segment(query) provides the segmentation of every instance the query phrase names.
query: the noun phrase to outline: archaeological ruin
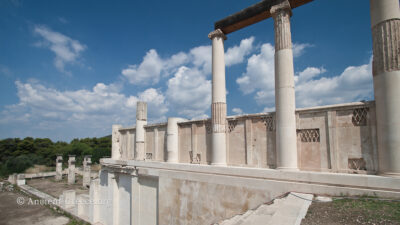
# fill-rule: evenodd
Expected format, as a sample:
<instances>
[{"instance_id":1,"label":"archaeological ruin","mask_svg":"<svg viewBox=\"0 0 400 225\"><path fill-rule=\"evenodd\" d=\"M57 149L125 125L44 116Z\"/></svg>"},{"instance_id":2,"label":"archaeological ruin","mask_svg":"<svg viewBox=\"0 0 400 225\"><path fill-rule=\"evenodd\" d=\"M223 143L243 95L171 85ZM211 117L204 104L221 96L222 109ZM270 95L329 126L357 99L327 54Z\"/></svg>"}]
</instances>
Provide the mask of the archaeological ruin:
<instances>
[{"instance_id":1,"label":"archaeological ruin","mask_svg":"<svg viewBox=\"0 0 400 225\"><path fill-rule=\"evenodd\" d=\"M84 158L84 186L90 186L90 195L77 195L72 191L65 191L61 197L72 202L79 199L95 203L86 205L77 203L62 206L92 224L114 225L123 224L148 225L165 224L300 224L310 202L314 195L331 196L352 196L365 195L400 199L400 17L399 0L370 0L371 29L373 42L373 81L375 101L357 102L308 108L296 108L293 57L290 20L294 9L307 4L313 0L264 0L252 6L216 22L215 29L208 34L212 44L212 89L211 118L196 120L172 117L163 123L151 124L147 122L147 102L137 102L135 127L112 126L112 157L101 159L101 168L98 178L90 180L90 156ZM268 18L273 18L275 37L275 112L233 116L227 115L224 45L227 35ZM75 183L75 156L69 156L68 183ZM61 157L57 157L57 180L62 178ZM275 206L273 213L269 207L272 201Z\"/></svg>"},{"instance_id":2,"label":"archaeological ruin","mask_svg":"<svg viewBox=\"0 0 400 225\"><path fill-rule=\"evenodd\" d=\"M370 9L373 44L373 73L375 101L295 109L295 100L293 58L290 23L292 10L312 0L265 0L215 23L215 30L208 35L212 43L212 88L211 119L197 120L188 120L181 118L169 118L166 123L147 124L147 104L138 101L135 127L125 127L115 124L112 128L112 157L101 159L102 168L98 179L92 181L90 188L90 199L112 199L112 205L95 205L90 208L90 219L91 223L112 224L214 224L247 212L288 192L296 192L323 195L373 195L383 197L400 198L400 98L400 13L398 0L370 0ZM270 17L274 20L275 42L275 92L276 112L236 116L227 116L226 103L224 45L228 34Z\"/></svg>"}]
</instances>

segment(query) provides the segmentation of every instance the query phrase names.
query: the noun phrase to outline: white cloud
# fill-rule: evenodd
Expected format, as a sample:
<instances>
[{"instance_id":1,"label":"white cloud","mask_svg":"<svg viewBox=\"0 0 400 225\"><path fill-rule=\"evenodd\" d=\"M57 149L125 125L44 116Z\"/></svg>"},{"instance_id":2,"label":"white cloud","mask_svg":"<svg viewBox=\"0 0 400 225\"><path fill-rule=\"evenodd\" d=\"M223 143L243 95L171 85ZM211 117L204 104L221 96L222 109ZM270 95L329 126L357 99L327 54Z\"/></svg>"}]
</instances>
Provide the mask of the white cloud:
<instances>
[{"instance_id":1,"label":"white cloud","mask_svg":"<svg viewBox=\"0 0 400 225\"><path fill-rule=\"evenodd\" d=\"M193 65L193 67L197 68L202 71L202 73L206 74L210 74L211 72L212 60L211 56L212 52L212 47L209 45L205 46L199 46L191 49L189 54L191 58L191 62Z\"/></svg>"},{"instance_id":2,"label":"white cloud","mask_svg":"<svg viewBox=\"0 0 400 225\"><path fill-rule=\"evenodd\" d=\"M302 82L296 85L296 103L298 107L303 107L321 105L333 104L372 99L373 93L373 85L371 67L371 63L359 66L349 66L339 75L331 77L320 77ZM325 71L319 71L322 73Z\"/></svg>"},{"instance_id":3,"label":"white cloud","mask_svg":"<svg viewBox=\"0 0 400 225\"><path fill-rule=\"evenodd\" d=\"M295 78L296 85L308 81L313 78L321 74L326 72L326 71L323 67L319 68L311 67L307 67L304 71L300 72Z\"/></svg>"},{"instance_id":4,"label":"white cloud","mask_svg":"<svg viewBox=\"0 0 400 225\"><path fill-rule=\"evenodd\" d=\"M91 90L82 89L73 91L60 91L53 88L46 87L36 81L29 81L25 83L18 81L15 82L17 88L19 101L17 104L6 106L4 110L0 113L1 116L0 123L12 131L14 127L24 127L27 129L19 130L18 136L24 136L39 135L45 131L52 130L52 134L45 133L55 139L66 139L75 137L94 136L100 136L110 134L111 124L121 124L125 126L135 124L136 104L137 100L147 101L149 106L149 121L156 121L165 118L165 114L168 110L165 104L165 99L163 95L155 89L148 89L140 93L136 96L127 96L123 94L118 86L113 84L107 85L100 83L96 84ZM63 129L62 136L56 136L59 131L58 129Z\"/></svg>"},{"instance_id":5,"label":"white cloud","mask_svg":"<svg viewBox=\"0 0 400 225\"><path fill-rule=\"evenodd\" d=\"M165 103L165 98L163 94L160 91L153 88L150 88L144 91L145 92L140 93L138 97L140 101L144 101L147 102L148 106L148 117L151 118L156 121L165 120L165 113L169 111Z\"/></svg>"},{"instance_id":6,"label":"white cloud","mask_svg":"<svg viewBox=\"0 0 400 225\"><path fill-rule=\"evenodd\" d=\"M371 60L369 64L358 66L350 66L344 70L342 74L335 76L330 76L322 77L322 74L327 72L325 68L308 67L304 70L296 74L295 78L296 100L296 107L302 107L332 104L371 99L373 92L372 85ZM275 99L274 70L274 48L270 43L266 43L261 46L260 52L250 56L247 63L246 72L241 75L236 81L243 94L248 94L255 93L254 98L258 104L265 107L263 112L274 111ZM307 44L294 44L293 48L294 56L297 57L304 53L304 49L313 45Z\"/></svg>"},{"instance_id":7,"label":"white cloud","mask_svg":"<svg viewBox=\"0 0 400 225\"><path fill-rule=\"evenodd\" d=\"M154 85L160 82L163 77L168 77L172 75L167 81L166 99L170 109L174 109L178 115L190 118L204 118L211 102L211 81L207 79L211 72L211 57L212 49L211 45L205 45L192 48L187 52L180 52L169 57L162 59L154 48L148 52L140 64L131 65L127 68L122 70L122 75L127 78L131 84L138 85ZM250 54L253 49L254 36L241 41L240 44L227 49L225 56L227 66L238 64L243 62L246 56Z\"/></svg>"},{"instance_id":8,"label":"white cloud","mask_svg":"<svg viewBox=\"0 0 400 225\"><path fill-rule=\"evenodd\" d=\"M227 67L240 63L244 61L244 57L251 53L254 47L253 44L254 40L254 36L249 38L241 40L240 45L229 48L225 54L225 63Z\"/></svg>"},{"instance_id":9,"label":"white cloud","mask_svg":"<svg viewBox=\"0 0 400 225\"><path fill-rule=\"evenodd\" d=\"M159 56L156 50L152 49L147 52L145 57L140 65L128 65L130 66L122 71L122 75L128 78L129 82L133 84L139 84L144 85L151 84L155 84L159 81L164 62Z\"/></svg>"},{"instance_id":10,"label":"white cloud","mask_svg":"<svg viewBox=\"0 0 400 225\"><path fill-rule=\"evenodd\" d=\"M195 68L190 68L182 66L168 82L168 89L166 93L169 105L180 115L189 118L195 118L204 117L205 111L209 109L211 102L211 81L206 79L206 78L199 69Z\"/></svg>"},{"instance_id":11,"label":"white cloud","mask_svg":"<svg viewBox=\"0 0 400 225\"><path fill-rule=\"evenodd\" d=\"M58 32L53 31L45 26L40 25L36 25L34 29L34 33L42 37L43 41L36 43L36 46L41 47L49 48L56 56L54 60L54 64L57 69L62 72L67 72L64 68L67 63L71 64L75 63L80 56L81 52L85 50L86 46L82 44L78 41L71 38Z\"/></svg>"},{"instance_id":12,"label":"white cloud","mask_svg":"<svg viewBox=\"0 0 400 225\"><path fill-rule=\"evenodd\" d=\"M240 90L245 94L249 94L257 90L268 90L274 87L274 83L272 82L274 78L274 48L271 44L267 43L261 46L261 50L259 54L254 54L249 58L247 63L246 72L240 77L236 81L239 86Z\"/></svg>"},{"instance_id":13,"label":"white cloud","mask_svg":"<svg viewBox=\"0 0 400 225\"><path fill-rule=\"evenodd\" d=\"M212 49L211 45L206 45L202 46L198 46L191 49L187 52L180 52L171 56L172 57L161 58L155 49L148 51L140 64L133 64L122 70L122 75L127 78L130 83L136 85L154 85L158 83L162 77L167 77L176 73L181 66L198 70L204 75L208 75L211 74L211 68L212 64L211 59ZM226 62L226 66L230 66L241 63L243 62L246 56L250 54L254 47L253 48L254 37L241 40L240 44L227 49L225 56Z\"/></svg>"},{"instance_id":14,"label":"white cloud","mask_svg":"<svg viewBox=\"0 0 400 225\"><path fill-rule=\"evenodd\" d=\"M243 114L243 110L239 108L233 108L232 111L233 113L239 115Z\"/></svg>"},{"instance_id":15,"label":"white cloud","mask_svg":"<svg viewBox=\"0 0 400 225\"><path fill-rule=\"evenodd\" d=\"M294 43L292 47L293 53L293 57L297 57L301 56L304 52L306 48L311 47L313 47L313 45L306 43Z\"/></svg>"}]
</instances>

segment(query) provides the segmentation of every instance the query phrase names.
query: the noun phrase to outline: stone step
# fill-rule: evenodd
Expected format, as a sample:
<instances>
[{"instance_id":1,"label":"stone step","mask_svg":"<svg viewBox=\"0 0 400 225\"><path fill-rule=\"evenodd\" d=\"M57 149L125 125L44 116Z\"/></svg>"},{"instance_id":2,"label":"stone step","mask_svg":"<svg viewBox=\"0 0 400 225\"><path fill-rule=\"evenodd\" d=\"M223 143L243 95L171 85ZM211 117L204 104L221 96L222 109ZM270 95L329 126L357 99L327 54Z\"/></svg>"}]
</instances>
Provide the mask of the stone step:
<instances>
[{"instance_id":1,"label":"stone step","mask_svg":"<svg viewBox=\"0 0 400 225\"><path fill-rule=\"evenodd\" d=\"M313 195L309 194L295 193L289 193L286 197L279 199L275 199L272 204L262 204L257 208L253 210L249 210L245 213L241 215L237 215L229 219L223 221L218 224L220 225L249 225L247 224L256 225L273 225L277 224L288 225L300 225L301 221L305 216L312 199L313 199Z\"/></svg>"},{"instance_id":2,"label":"stone step","mask_svg":"<svg viewBox=\"0 0 400 225\"><path fill-rule=\"evenodd\" d=\"M272 216L270 215L252 215L252 216L246 219L243 223L243 224L260 225L266 225L270 221Z\"/></svg>"},{"instance_id":3,"label":"stone step","mask_svg":"<svg viewBox=\"0 0 400 225\"><path fill-rule=\"evenodd\" d=\"M313 194L294 193L290 193L285 199L279 206L275 214L271 218L269 224L294 225L300 225L301 221L305 216L313 198Z\"/></svg>"},{"instance_id":4,"label":"stone step","mask_svg":"<svg viewBox=\"0 0 400 225\"><path fill-rule=\"evenodd\" d=\"M239 221L242 215L237 215L229 219L224 221L218 225L232 225Z\"/></svg>"}]
</instances>

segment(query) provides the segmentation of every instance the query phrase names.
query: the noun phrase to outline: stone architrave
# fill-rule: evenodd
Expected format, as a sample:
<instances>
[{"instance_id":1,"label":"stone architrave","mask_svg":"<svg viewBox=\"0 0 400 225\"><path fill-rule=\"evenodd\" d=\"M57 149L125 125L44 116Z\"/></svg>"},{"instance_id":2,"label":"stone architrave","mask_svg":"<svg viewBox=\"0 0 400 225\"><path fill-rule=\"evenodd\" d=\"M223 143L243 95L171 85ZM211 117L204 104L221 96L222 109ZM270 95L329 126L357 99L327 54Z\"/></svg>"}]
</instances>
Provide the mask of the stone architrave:
<instances>
[{"instance_id":1,"label":"stone architrave","mask_svg":"<svg viewBox=\"0 0 400 225\"><path fill-rule=\"evenodd\" d=\"M224 56L224 40L228 39L220 29L218 29L211 32L208 36L212 41L212 102L211 109L212 131L212 144L211 165L227 166L226 149L226 117L227 113L226 108L227 108L226 101L225 61Z\"/></svg>"},{"instance_id":2,"label":"stone architrave","mask_svg":"<svg viewBox=\"0 0 400 225\"><path fill-rule=\"evenodd\" d=\"M376 107L377 131L378 143L379 173L391 176L400 176L400 82L400 12L398 0L370 0L370 6L373 48L373 73L374 91Z\"/></svg>"},{"instance_id":3,"label":"stone architrave","mask_svg":"<svg viewBox=\"0 0 400 225\"><path fill-rule=\"evenodd\" d=\"M270 12L274 20L275 42L275 95L276 117L276 141L277 165L278 169L287 170L298 170L297 159L297 141L296 132L295 99L294 77L293 58L290 23L290 18L292 14L289 2L286 0L278 4L271 7Z\"/></svg>"},{"instance_id":4,"label":"stone architrave","mask_svg":"<svg viewBox=\"0 0 400 225\"><path fill-rule=\"evenodd\" d=\"M74 184L75 182L75 155L69 155L68 166L68 184Z\"/></svg>"},{"instance_id":5,"label":"stone architrave","mask_svg":"<svg viewBox=\"0 0 400 225\"><path fill-rule=\"evenodd\" d=\"M55 179L58 181L62 180L62 162L63 160L62 155L57 155L56 162L56 174Z\"/></svg>"}]
</instances>

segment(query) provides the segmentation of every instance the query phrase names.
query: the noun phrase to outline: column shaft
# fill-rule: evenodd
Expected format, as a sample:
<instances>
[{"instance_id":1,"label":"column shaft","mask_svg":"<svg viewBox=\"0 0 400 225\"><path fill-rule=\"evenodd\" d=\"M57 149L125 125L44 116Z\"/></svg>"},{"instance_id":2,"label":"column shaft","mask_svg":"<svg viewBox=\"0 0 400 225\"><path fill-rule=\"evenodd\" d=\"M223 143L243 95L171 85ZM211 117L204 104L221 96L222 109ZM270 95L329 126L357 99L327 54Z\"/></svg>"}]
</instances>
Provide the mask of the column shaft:
<instances>
[{"instance_id":1,"label":"column shaft","mask_svg":"<svg viewBox=\"0 0 400 225\"><path fill-rule=\"evenodd\" d=\"M145 102L137 102L136 122L135 149L135 159L138 160L144 160L145 158L145 131L144 126L147 125L147 103Z\"/></svg>"},{"instance_id":2,"label":"column shaft","mask_svg":"<svg viewBox=\"0 0 400 225\"><path fill-rule=\"evenodd\" d=\"M83 187L88 187L90 186L91 178L91 156L87 155L88 156L84 156L83 169L83 181L82 183Z\"/></svg>"},{"instance_id":3,"label":"column shaft","mask_svg":"<svg viewBox=\"0 0 400 225\"><path fill-rule=\"evenodd\" d=\"M74 184L75 182L75 155L71 155L69 156L68 165L69 163L68 170L68 184Z\"/></svg>"},{"instance_id":4,"label":"column shaft","mask_svg":"<svg viewBox=\"0 0 400 225\"><path fill-rule=\"evenodd\" d=\"M120 138L120 134L119 129L123 127L120 125L112 125L112 156L111 154L112 159L121 159L121 153Z\"/></svg>"},{"instance_id":5,"label":"column shaft","mask_svg":"<svg viewBox=\"0 0 400 225\"><path fill-rule=\"evenodd\" d=\"M283 1L283 2L271 8L271 13L274 19L275 39L275 95L276 117L276 141L277 163L278 169L293 170L298 170L297 159L297 147L296 128L295 105L294 75L292 46L290 24L291 9L288 1Z\"/></svg>"},{"instance_id":6,"label":"column shaft","mask_svg":"<svg viewBox=\"0 0 400 225\"><path fill-rule=\"evenodd\" d=\"M212 42L212 103L211 107L212 131L212 147L211 162L213 165L217 165L226 166L227 163L226 158L226 113L226 98L225 75L224 47L224 41L226 38L222 31L218 29L212 32L208 35Z\"/></svg>"},{"instance_id":7,"label":"column shaft","mask_svg":"<svg viewBox=\"0 0 400 225\"><path fill-rule=\"evenodd\" d=\"M55 179L58 180L62 180L62 160L63 160L61 155L59 155L58 157L57 155L56 164L56 175Z\"/></svg>"},{"instance_id":8,"label":"column shaft","mask_svg":"<svg viewBox=\"0 0 400 225\"><path fill-rule=\"evenodd\" d=\"M378 145L379 173L389 175L400 176L400 97L400 12L398 0L370 0L371 12L372 37L373 41L373 69L374 91L376 107Z\"/></svg>"},{"instance_id":9,"label":"column shaft","mask_svg":"<svg viewBox=\"0 0 400 225\"><path fill-rule=\"evenodd\" d=\"M178 122L182 122L186 120L185 119L172 117L168 118L167 131L167 162L176 163L180 162L179 161L179 143Z\"/></svg>"}]
</instances>

